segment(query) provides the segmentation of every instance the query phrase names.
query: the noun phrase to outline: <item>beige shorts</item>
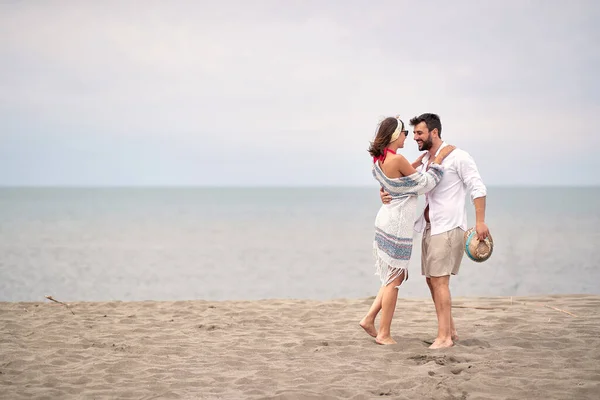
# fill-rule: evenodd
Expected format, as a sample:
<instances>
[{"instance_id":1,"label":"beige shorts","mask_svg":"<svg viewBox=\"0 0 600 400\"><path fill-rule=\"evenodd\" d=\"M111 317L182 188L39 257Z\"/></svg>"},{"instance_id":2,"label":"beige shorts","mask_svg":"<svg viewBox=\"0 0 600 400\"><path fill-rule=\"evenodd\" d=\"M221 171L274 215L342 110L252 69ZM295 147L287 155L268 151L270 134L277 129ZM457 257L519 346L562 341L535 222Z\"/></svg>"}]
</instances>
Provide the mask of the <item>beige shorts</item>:
<instances>
[{"instance_id":1,"label":"beige shorts","mask_svg":"<svg viewBox=\"0 0 600 400\"><path fill-rule=\"evenodd\" d=\"M431 226L427 222L422 241L422 250L421 263L422 275L429 277L438 277L458 274L464 251L464 231L460 228L456 228L449 231L431 236Z\"/></svg>"}]
</instances>

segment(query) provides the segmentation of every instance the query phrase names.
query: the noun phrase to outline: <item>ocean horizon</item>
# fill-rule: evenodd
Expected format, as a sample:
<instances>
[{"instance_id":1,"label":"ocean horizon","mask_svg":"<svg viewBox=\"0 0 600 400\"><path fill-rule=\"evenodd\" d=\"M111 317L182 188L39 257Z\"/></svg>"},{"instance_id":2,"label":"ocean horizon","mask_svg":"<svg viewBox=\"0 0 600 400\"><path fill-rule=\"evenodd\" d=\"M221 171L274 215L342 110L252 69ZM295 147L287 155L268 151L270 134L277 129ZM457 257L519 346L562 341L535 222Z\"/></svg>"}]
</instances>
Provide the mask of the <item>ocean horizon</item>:
<instances>
[{"instance_id":1,"label":"ocean horizon","mask_svg":"<svg viewBox=\"0 0 600 400\"><path fill-rule=\"evenodd\" d=\"M0 301L41 301L48 294L65 301L154 300L251 300L277 298L321 299L369 297L375 294L379 284L372 259L373 222L380 205L377 185L367 186L262 186L258 187L132 186L0 187ZM596 283L600 277L596 261L600 255L597 245L600 241L600 186L514 186L489 185L486 219L495 242L494 255L481 265L464 258L459 275L451 279L452 296L510 296L560 294L600 294ZM415 233L415 244L409 268L409 280L400 288L399 297L420 298L430 296L420 273L420 236ZM474 223L473 207L467 202L469 225Z\"/></svg>"}]
</instances>

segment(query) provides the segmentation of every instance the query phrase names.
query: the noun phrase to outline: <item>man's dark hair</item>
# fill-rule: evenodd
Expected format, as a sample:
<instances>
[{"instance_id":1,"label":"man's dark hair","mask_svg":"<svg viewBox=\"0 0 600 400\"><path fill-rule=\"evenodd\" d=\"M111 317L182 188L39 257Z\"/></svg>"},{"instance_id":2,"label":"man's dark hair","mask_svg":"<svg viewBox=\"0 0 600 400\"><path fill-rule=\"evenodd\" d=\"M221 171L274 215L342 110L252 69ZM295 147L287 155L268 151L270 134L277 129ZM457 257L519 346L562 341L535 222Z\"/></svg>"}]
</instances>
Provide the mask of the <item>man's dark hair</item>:
<instances>
[{"instance_id":1,"label":"man's dark hair","mask_svg":"<svg viewBox=\"0 0 600 400\"><path fill-rule=\"evenodd\" d=\"M432 113L425 113L413 118L409 121L411 126L415 126L424 121L430 133L432 130L437 128L439 137L441 138L442 129L440 117L436 114Z\"/></svg>"}]
</instances>

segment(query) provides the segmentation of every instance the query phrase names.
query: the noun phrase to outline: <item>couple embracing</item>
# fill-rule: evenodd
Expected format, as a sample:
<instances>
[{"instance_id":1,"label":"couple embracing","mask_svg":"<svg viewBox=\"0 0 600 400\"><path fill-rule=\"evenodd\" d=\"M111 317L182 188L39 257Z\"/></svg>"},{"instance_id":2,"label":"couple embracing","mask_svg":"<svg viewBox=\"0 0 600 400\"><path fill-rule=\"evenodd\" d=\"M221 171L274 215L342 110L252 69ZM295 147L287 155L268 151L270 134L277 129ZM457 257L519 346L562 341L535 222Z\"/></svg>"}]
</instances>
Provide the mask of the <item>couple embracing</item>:
<instances>
[{"instance_id":1,"label":"couple embracing","mask_svg":"<svg viewBox=\"0 0 600 400\"><path fill-rule=\"evenodd\" d=\"M369 153L373 156L373 176L381 185L380 197L383 203L375 219L375 237L373 245L376 262L376 271L381 281L381 287L367 314L360 322L361 327L380 344L384 345L396 343L389 332L396 305L399 286L408 278L408 265L412 251L414 231L423 232L422 243L421 273L425 276L435 307L438 323L438 335L429 348L434 349L450 347L458 339L452 316L449 283L450 275L458 274L465 247L463 234L467 228L465 201L468 190L476 212L476 232L479 240L483 240L490 234L485 222L486 190L473 158L466 152L442 141L442 128L439 116L430 112L409 120L420 151L426 151L412 164L396 151L403 148L409 133L400 117L388 117L380 123L376 136L369 149ZM422 214L416 219L417 196L425 194L425 208ZM375 329L375 318L381 310L379 330Z\"/></svg>"}]
</instances>

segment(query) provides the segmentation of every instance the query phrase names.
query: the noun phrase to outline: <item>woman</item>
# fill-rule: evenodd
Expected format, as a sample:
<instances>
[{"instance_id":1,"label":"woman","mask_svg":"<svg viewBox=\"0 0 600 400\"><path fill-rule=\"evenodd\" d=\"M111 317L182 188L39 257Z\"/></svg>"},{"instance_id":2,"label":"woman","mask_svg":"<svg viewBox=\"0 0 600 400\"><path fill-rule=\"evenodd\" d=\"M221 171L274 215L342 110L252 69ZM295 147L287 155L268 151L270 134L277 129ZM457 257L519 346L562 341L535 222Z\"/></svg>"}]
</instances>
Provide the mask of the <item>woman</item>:
<instances>
[{"instance_id":1,"label":"woman","mask_svg":"<svg viewBox=\"0 0 600 400\"><path fill-rule=\"evenodd\" d=\"M412 164L396 151L403 147L408 134L400 118L389 117L381 122L375 138L369 149L374 162L372 171L375 178L392 197L392 202L381 206L375 221L375 238L373 247L376 263L376 274L380 277L381 287L367 315L360 321L360 325L367 333L376 338L376 343L384 345L396 343L390 334L390 327L396 304L399 286L408 278L408 265L412 250L413 229L418 195L432 190L442 178L444 171L440 164L456 147L448 146L442 149L424 173L418 172L413 167L419 165L419 160ZM374 320L381 309L382 312L379 331L375 329Z\"/></svg>"}]
</instances>

